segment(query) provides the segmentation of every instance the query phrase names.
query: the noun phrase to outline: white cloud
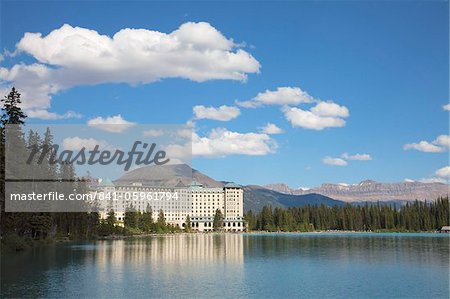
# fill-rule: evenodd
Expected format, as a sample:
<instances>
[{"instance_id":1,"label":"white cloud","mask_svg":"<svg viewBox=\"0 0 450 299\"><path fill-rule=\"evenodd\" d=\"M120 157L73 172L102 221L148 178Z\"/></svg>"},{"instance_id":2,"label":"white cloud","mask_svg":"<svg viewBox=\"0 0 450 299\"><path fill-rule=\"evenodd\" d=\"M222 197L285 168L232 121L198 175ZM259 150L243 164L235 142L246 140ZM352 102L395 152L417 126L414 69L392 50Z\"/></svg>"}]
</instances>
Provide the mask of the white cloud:
<instances>
[{"instance_id":1,"label":"white cloud","mask_svg":"<svg viewBox=\"0 0 450 299\"><path fill-rule=\"evenodd\" d=\"M267 134L253 133L241 133L229 131L223 128L214 128L207 136L201 137L194 132L192 136L192 154L196 156L213 157L223 157L231 155L247 155L254 156L265 155L276 152L277 146L276 142Z\"/></svg>"},{"instance_id":2,"label":"white cloud","mask_svg":"<svg viewBox=\"0 0 450 299\"><path fill-rule=\"evenodd\" d=\"M213 107L206 107L202 105L198 105L193 107L193 111L196 119L208 119L222 121L228 121L234 119L240 115L240 110L236 107L223 105L217 108Z\"/></svg>"},{"instance_id":3,"label":"white cloud","mask_svg":"<svg viewBox=\"0 0 450 299\"><path fill-rule=\"evenodd\" d=\"M248 101L238 102L240 101L235 102L240 106L246 108L255 108L264 105L297 105L301 103L310 103L314 101L314 98L312 97L306 92L302 90L298 87L278 87L276 91L267 90L261 93L258 93L256 97Z\"/></svg>"},{"instance_id":4,"label":"white cloud","mask_svg":"<svg viewBox=\"0 0 450 299\"><path fill-rule=\"evenodd\" d=\"M328 156L324 158L323 157L322 161L324 164L338 166L345 166L349 163L343 159L339 158L333 158Z\"/></svg>"},{"instance_id":5,"label":"white cloud","mask_svg":"<svg viewBox=\"0 0 450 299\"><path fill-rule=\"evenodd\" d=\"M450 136L448 135L440 135L433 141L431 143L427 141L421 141L417 143L413 143L405 144L403 147L404 150L416 150L424 152L431 152L435 153L440 152L444 152L450 148Z\"/></svg>"},{"instance_id":6,"label":"white cloud","mask_svg":"<svg viewBox=\"0 0 450 299\"><path fill-rule=\"evenodd\" d=\"M403 148L405 150L416 150L424 152L442 152L446 149L444 149L438 146L432 144L426 141L420 141L419 143L415 143L405 144Z\"/></svg>"},{"instance_id":7,"label":"white cloud","mask_svg":"<svg viewBox=\"0 0 450 299\"><path fill-rule=\"evenodd\" d=\"M448 149L450 148L450 136L448 135L439 135L433 142L433 144L444 147Z\"/></svg>"},{"instance_id":8,"label":"white cloud","mask_svg":"<svg viewBox=\"0 0 450 299\"><path fill-rule=\"evenodd\" d=\"M80 118L83 116L82 115L73 111L69 111L63 114L60 114L52 112L42 109L37 109L35 110L27 110L26 113L27 117L31 118L35 118L47 120L54 120L65 119L76 118Z\"/></svg>"},{"instance_id":9,"label":"white cloud","mask_svg":"<svg viewBox=\"0 0 450 299\"><path fill-rule=\"evenodd\" d=\"M349 111L347 107L339 105L331 101L323 101L314 98L306 92L297 87L280 87L274 91L268 90L257 94L257 96L250 100L241 102L236 100L236 104L245 108L255 108L266 105L279 105L283 106L282 110L286 119L290 122L293 127L301 127L309 129L320 130L330 127L343 127L346 123L345 119L350 115ZM306 103L316 103L316 105L309 110L304 110L297 107L291 107Z\"/></svg>"},{"instance_id":10,"label":"white cloud","mask_svg":"<svg viewBox=\"0 0 450 299\"><path fill-rule=\"evenodd\" d=\"M326 109L322 106L318 107L321 103L320 103L309 111L294 107L284 107L282 110L284 113L286 119L290 122L293 127L300 127L308 129L321 130L330 127L341 127L345 126L346 122L343 118L348 116L348 111L346 107L342 106L336 105L338 108L330 109L330 106L327 106ZM347 114L343 113L347 110Z\"/></svg>"},{"instance_id":11,"label":"white cloud","mask_svg":"<svg viewBox=\"0 0 450 299\"><path fill-rule=\"evenodd\" d=\"M189 129L185 128L187 129L182 129L177 131L177 136L184 139L188 139L191 140L193 132L192 129Z\"/></svg>"},{"instance_id":12,"label":"white cloud","mask_svg":"<svg viewBox=\"0 0 450 299\"><path fill-rule=\"evenodd\" d=\"M430 178L423 178L419 180L419 182L424 183L444 183L448 182L444 179L442 178L432 177Z\"/></svg>"},{"instance_id":13,"label":"white cloud","mask_svg":"<svg viewBox=\"0 0 450 299\"><path fill-rule=\"evenodd\" d=\"M147 130L143 132L143 136L146 137L159 137L163 135L164 134L163 130L155 129L149 129L151 130Z\"/></svg>"},{"instance_id":14,"label":"white cloud","mask_svg":"<svg viewBox=\"0 0 450 299\"><path fill-rule=\"evenodd\" d=\"M435 171L433 177L423 178L419 180L420 182L425 183L447 183L447 185L450 181L450 166L445 166Z\"/></svg>"},{"instance_id":15,"label":"white cloud","mask_svg":"<svg viewBox=\"0 0 450 299\"><path fill-rule=\"evenodd\" d=\"M438 178L449 179L450 179L450 166L445 166L445 167L438 169L435 173L435 174Z\"/></svg>"},{"instance_id":16,"label":"white cloud","mask_svg":"<svg viewBox=\"0 0 450 299\"><path fill-rule=\"evenodd\" d=\"M446 104L442 106L445 111L450 111L450 103L448 104Z\"/></svg>"},{"instance_id":17,"label":"white cloud","mask_svg":"<svg viewBox=\"0 0 450 299\"><path fill-rule=\"evenodd\" d=\"M123 119L121 115L119 114L120 115L113 116L109 116L105 118L101 117L98 117L91 119L87 122L88 126L97 128L108 132L115 133L121 133L135 125L135 123L127 121L128 120Z\"/></svg>"},{"instance_id":18,"label":"white cloud","mask_svg":"<svg viewBox=\"0 0 450 299\"><path fill-rule=\"evenodd\" d=\"M311 112L316 115L318 116L333 117L340 117L345 118L349 116L349 112L347 108L345 106L341 106L335 103L331 102L321 102L312 108L311 107Z\"/></svg>"},{"instance_id":19,"label":"white cloud","mask_svg":"<svg viewBox=\"0 0 450 299\"><path fill-rule=\"evenodd\" d=\"M90 150L94 149L95 146L98 145L100 150L111 149L113 148L109 143L103 140L99 140L92 138L91 138L69 137L64 139L62 144L64 149L67 150L77 151L84 147L86 150Z\"/></svg>"},{"instance_id":20,"label":"white cloud","mask_svg":"<svg viewBox=\"0 0 450 299\"><path fill-rule=\"evenodd\" d=\"M372 160L372 158L370 154L358 154L350 155L347 153L343 153L340 157L346 160L352 160L365 161Z\"/></svg>"},{"instance_id":21,"label":"white cloud","mask_svg":"<svg viewBox=\"0 0 450 299\"><path fill-rule=\"evenodd\" d=\"M13 83L23 95L23 109L48 109L51 105L51 96L61 91L80 85L93 85L105 83L117 83L140 84L150 83L165 78L182 78L200 82L217 79L245 81L249 73L259 73L260 64L253 56L238 47L231 38L226 37L209 23L203 22L195 23L189 22L181 25L176 31L168 33L143 29L134 29L126 28L119 31L111 37L86 28L74 27L66 24L44 36L40 33L26 33L16 46L16 51L29 54L39 62L28 65L21 63L9 68L0 68L0 78L2 87L10 87Z\"/></svg>"},{"instance_id":22,"label":"white cloud","mask_svg":"<svg viewBox=\"0 0 450 299\"><path fill-rule=\"evenodd\" d=\"M280 134L284 132L283 130L276 125L272 123L267 123L266 126L262 127L261 130L262 133L270 135L275 134Z\"/></svg>"}]
</instances>

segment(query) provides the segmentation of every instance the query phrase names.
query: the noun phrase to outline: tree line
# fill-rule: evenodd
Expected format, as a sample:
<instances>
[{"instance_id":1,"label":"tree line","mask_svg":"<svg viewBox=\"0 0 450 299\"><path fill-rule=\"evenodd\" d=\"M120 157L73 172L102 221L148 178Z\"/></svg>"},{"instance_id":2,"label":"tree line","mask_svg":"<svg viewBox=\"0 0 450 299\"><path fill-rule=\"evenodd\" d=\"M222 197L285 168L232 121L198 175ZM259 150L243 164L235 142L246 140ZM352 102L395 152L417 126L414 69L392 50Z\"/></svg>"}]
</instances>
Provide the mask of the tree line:
<instances>
[{"instance_id":1,"label":"tree line","mask_svg":"<svg viewBox=\"0 0 450 299\"><path fill-rule=\"evenodd\" d=\"M255 213L250 211L245 214L245 219L249 230L270 231L304 231L327 230L360 231L409 231L413 232L426 231L436 231L449 224L449 197L443 197L431 202L427 202L415 201L398 208L394 205L381 205L380 203L373 205L368 204L356 206L348 204L342 207L338 206L329 207L325 205L309 205L302 207L292 207L287 209L277 208L274 209L270 206L264 206L260 213Z\"/></svg>"}]
</instances>

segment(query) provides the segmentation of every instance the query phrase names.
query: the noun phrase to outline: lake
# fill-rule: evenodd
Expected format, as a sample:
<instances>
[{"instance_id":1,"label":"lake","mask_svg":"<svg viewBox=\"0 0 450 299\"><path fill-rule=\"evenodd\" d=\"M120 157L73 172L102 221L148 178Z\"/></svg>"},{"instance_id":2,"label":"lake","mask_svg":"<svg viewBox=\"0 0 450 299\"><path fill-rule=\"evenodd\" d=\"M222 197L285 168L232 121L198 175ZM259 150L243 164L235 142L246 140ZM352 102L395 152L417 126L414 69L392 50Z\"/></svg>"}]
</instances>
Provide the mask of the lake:
<instances>
[{"instance_id":1,"label":"lake","mask_svg":"<svg viewBox=\"0 0 450 299\"><path fill-rule=\"evenodd\" d=\"M1 297L77 297L81 298L92 297L172 297L195 298L204 297L249 298L297 297L330 298L383 298L394 297L449 298L449 235L441 234L310 233L261 234L185 234L117 240L108 240L79 243L69 243L43 247L16 254L2 254Z\"/></svg>"}]
</instances>

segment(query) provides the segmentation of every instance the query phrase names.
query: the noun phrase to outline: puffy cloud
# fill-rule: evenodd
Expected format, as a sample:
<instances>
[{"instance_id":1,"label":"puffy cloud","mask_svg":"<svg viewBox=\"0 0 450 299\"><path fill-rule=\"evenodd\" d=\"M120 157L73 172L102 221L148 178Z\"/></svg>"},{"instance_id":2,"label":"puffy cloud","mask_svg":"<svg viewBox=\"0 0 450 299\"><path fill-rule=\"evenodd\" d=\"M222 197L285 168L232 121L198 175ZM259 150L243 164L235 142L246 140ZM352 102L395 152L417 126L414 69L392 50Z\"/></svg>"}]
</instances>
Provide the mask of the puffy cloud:
<instances>
[{"instance_id":1,"label":"puffy cloud","mask_svg":"<svg viewBox=\"0 0 450 299\"><path fill-rule=\"evenodd\" d=\"M330 157L328 156L322 159L322 162L325 164L339 166L344 166L348 165L348 161L354 160L359 161L367 161L372 160L372 157L368 154L357 154L351 155L347 153L343 153L340 158L336 158Z\"/></svg>"},{"instance_id":2,"label":"puffy cloud","mask_svg":"<svg viewBox=\"0 0 450 299\"><path fill-rule=\"evenodd\" d=\"M286 119L290 122L293 127L300 127L317 130L322 130L328 127L343 127L347 123L344 119L349 116L349 111L347 107L339 105L330 101L323 101L314 98L306 92L297 87L279 87L274 91L268 90L257 94L257 96L250 100L241 102L236 101L236 104L245 108L254 108L266 105L279 105L283 106L282 110ZM291 107L306 103L316 103L315 106L308 110L304 110L297 107Z\"/></svg>"},{"instance_id":3,"label":"puffy cloud","mask_svg":"<svg viewBox=\"0 0 450 299\"><path fill-rule=\"evenodd\" d=\"M446 183L448 184L450 180L450 166L446 166L439 169L434 172L434 176L420 179L419 181L423 183Z\"/></svg>"},{"instance_id":4,"label":"puffy cloud","mask_svg":"<svg viewBox=\"0 0 450 299\"><path fill-rule=\"evenodd\" d=\"M94 149L96 145L98 145L100 150L111 149L114 147L107 142L103 140L99 140L92 138L91 138L69 137L64 139L62 144L64 149L67 150L77 151L83 148L83 147L87 149L85 150L90 150Z\"/></svg>"},{"instance_id":5,"label":"puffy cloud","mask_svg":"<svg viewBox=\"0 0 450 299\"><path fill-rule=\"evenodd\" d=\"M445 111L450 111L450 104L446 104L442 106Z\"/></svg>"},{"instance_id":6,"label":"puffy cloud","mask_svg":"<svg viewBox=\"0 0 450 299\"><path fill-rule=\"evenodd\" d=\"M450 148L450 136L448 135L439 135L433 142L433 144L444 147L448 149Z\"/></svg>"},{"instance_id":7,"label":"puffy cloud","mask_svg":"<svg viewBox=\"0 0 450 299\"><path fill-rule=\"evenodd\" d=\"M311 107L311 112L316 115L319 116L340 117L345 118L349 116L349 112L347 108L345 106L341 106L335 103L331 102L321 102L312 108Z\"/></svg>"},{"instance_id":8,"label":"puffy cloud","mask_svg":"<svg viewBox=\"0 0 450 299\"><path fill-rule=\"evenodd\" d=\"M213 107L207 107L200 105L196 105L193 109L194 114L196 119L208 119L222 121L228 121L237 117L240 115L240 111L238 107L227 106L223 105L217 108Z\"/></svg>"},{"instance_id":9,"label":"puffy cloud","mask_svg":"<svg viewBox=\"0 0 450 299\"><path fill-rule=\"evenodd\" d=\"M254 133L241 133L229 131L223 128L214 128L207 136L201 137L196 133L194 132L192 136L192 153L194 156L215 157L223 157L231 155L247 155L254 156L265 155L270 153L274 153L277 148L277 143L266 134Z\"/></svg>"},{"instance_id":10,"label":"puffy cloud","mask_svg":"<svg viewBox=\"0 0 450 299\"><path fill-rule=\"evenodd\" d=\"M346 160L354 160L365 161L372 160L372 158L370 154L358 154L350 155L347 153L343 153L340 157Z\"/></svg>"},{"instance_id":11,"label":"puffy cloud","mask_svg":"<svg viewBox=\"0 0 450 299\"><path fill-rule=\"evenodd\" d=\"M53 70L42 64L35 63L30 65L20 64L15 65L9 69L0 66L0 85L2 90L9 90L9 82L14 83L15 87L20 91L22 103L22 108L26 111L33 109L48 109L50 105L51 94L55 94L65 87L62 85L61 78L57 76L60 70Z\"/></svg>"},{"instance_id":12,"label":"puffy cloud","mask_svg":"<svg viewBox=\"0 0 450 299\"><path fill-rule=\"evenodd\" d=\"M283 130L274 124L272 123L267 123L266 126L263 127L261 131L262 133L270 135L275 134L280 134L284 132Z\"/></svg>"},{"instance_id":13,"label":"puffy cloud","mask_svg":"<svg viewBox=\"0 0 450 299\"><path fill-rule=\"evenodd\" d=\"M445 179L436 177L432 177L430 178L423 178L419 180L419 182L424 183L446 183L447 181Z\"/></svg>"},{"instance_id":14,"label":"puffy cloud","mask_svg":"<svg viewBox=\"0 0 450 299\"><path fill-rule=\"evenodd\" d=\"M83 116L82 115L73 111L69 111L63 114L59 114L42 109L37 109L35 110L28 110L26 111L26 115L30 118L35 118L49 120L69 119L72 118L80 118Z\"/></svg>"},{"instance_id":15,"label":"puffy cloud","mask_svg":"<svg viewBox=\"0 0 450 299\"><path fill-rule=\"evenodd\" d=\"M105 118L101 117L98 117L91 119L87 122L88 126L94 127L99 129L102 130L113 133L121 133L135 125L135 123L127 121L128 120L123 119L121 115L119 114L120 115L113 116L109 116Z\"/></svg>"},{"instance_id":16,"label":"puffy cloud","mask_svg":"<svg viewBox=\"0 0 450 299\"><path fill-rule=\"evenodd\" d=\"M187 129L182 129L177 131L177 136L184 139L188 139L191 140L193 132L191 127L191 129L189 129L185 128Z\"/></svg>"},{"instance_id":17,"label":"puffy cloud","mask_svg":"<svg viewBox=\"0 0 450 299\"><path fill-rule=\"evenodd\" d=\"M308 129L321 130L330 127L341 127L345 126L346 122L343 118L349 116L347 107L342 106L332 103L327 103L323 102L318 104L309 111L294 107L284 107L282 110L284 113L286 119L290 122L293 127L300 127ZM327 105L320 105L325 104Z\"/></svg>"},{"instance_id":18,"label":"puffy cloud","mask_svg":"<svg viewBox=\"0 0 450 299\"><path fill-rule=\"evenodd\" d=\"M328 157L323 158L322 161L324 164L338 166L345 166L349 163L343 159L339 158L335 158L327 156Z\"/></svg>"},{"instance_id":19,"label":"puffy cloud","mask_svg":"<svg viewBox=\"0 0 450 299\"><path fill-rule=\"evenodd\" d=\"M203 22L195 23L190 22L181 25L178 29L170 33L166 33L144 29L122 29L111 37L86 28L74 27L66 24L44 36L40 33L26 33L16 46L16 51L27 53L36 59L39 63L29 64L17 64L9 68L0 68L1 88L13 84L23 93L23 109L49 109L51 102L51 96L63 90L82 85L93 85L105 83L116 83L141 84L150 83L165 78L182 78L200 82L216 79L223 79L245 81L249 73L259 73L260 64L252 55L241 49L236 44L208 23Z\"/></svg>"},{"instance_id":20,"label":"puffy cloud","mask_svg":"<svg viewBox=\"0 0 450 299\"><path fill-rule=\"evenodd\" d=\"M440 135L433 141L431 143L427 141L421 141L417 143L413 143L405 144L403 147L404 150L416 150L424 152L431 152L435 153L439 152L443 152L449 149L450 147L450 136L448 135Z\"/></svg>"},{"instance_id":21,"label":"puffy cloud","mask_svg":"<svg viewBox=\"0 0 450 299\"><path fill-rule=\"evenodd\" d=\"M446 149L444 149L438 146L432 144L426 141L421 141L418 143L413 143L405 144L403 147L404 150L416 150L424 152L442 152Z\"/></svg>"},{"instance_id":22,"label":"puffy cloud","mask_svg":"<svg viewBox=\"0 0 450 299\"><path fill-rule=\"evenodd\" d=\"M435 174L438 178L449 179L450 179L450 166L445 166L445 167L438 169L435 173Z\"/></svg>"},{"instance_id":23,"label":"puffy cloud","mask_svg":"<svg viewBox=\"0 0 450 299\"><path fill-rule=\"evenodd\" d=\"M251 100L241 102L237 101L236 103L240 106L246 108L254 108L265 105L297 105L301 103L310 103L314 101L314 98L312 97L306 92L297 87L280 87L275 91L267 90L261 93L258 93L256 97Z\"/></svg>"},{"instance_id":24,"label":"puffy cloud","mask_svg":"<svg viewBox=\"0 0 450 299\"><path fill-rule=\"evenodd\" d=\"M163 135L164 135L164 131L163 130L155 129L149 129L151 130L147 130L143 132L143 136L146 137L159 137Z\"/></svg>"}]
</instances>

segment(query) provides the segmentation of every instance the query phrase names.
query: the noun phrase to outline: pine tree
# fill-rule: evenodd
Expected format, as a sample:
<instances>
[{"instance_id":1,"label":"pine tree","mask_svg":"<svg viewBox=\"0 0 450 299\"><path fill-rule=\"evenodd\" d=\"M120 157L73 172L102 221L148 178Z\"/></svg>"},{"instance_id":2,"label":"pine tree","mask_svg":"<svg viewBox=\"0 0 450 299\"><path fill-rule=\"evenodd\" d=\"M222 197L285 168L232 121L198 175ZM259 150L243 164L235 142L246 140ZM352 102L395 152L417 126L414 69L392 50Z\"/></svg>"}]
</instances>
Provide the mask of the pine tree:
<instances>
[{"instance_id":1,"label":"pine tree","mask_svg":"<svg viewBox=\"0 0 450 299\"><path fill-rule=\"evenodd\" d=\"M153 218L153 214L151 206L148 203L146 209L140 216L138 220L138 228L144 232L151 232L154 228Z\"/></svg>"},{"instance_id":2,"label":"pine tree","mask_svg":"<svg viewBox=\"0 0 450 299\"><path fill-rule=\"evenodd\" d=\"M25 123L24 121L27 116L25 114L22 110L20 106L21 102L20 97L20 93L13 87L10 93L0 101L4 104L2 109L3 113L1 117L1 123L3 128L8 124L21 125Z\"/></svg>"},{"instance_id":3,"label":"pine tree","mask_svg":"<svg viewBox=\"0 0 450 299\"><path fill-rule=\"evenodd\" d=\"M159 233L164 233L168 231L168 226L167 228L164 212L162 209L159 212L157 221L156 226L156 232Z\"/></svg>"},{"instance_id":4,"label":"pine tree","mask_svg":"<svg viewBox=\"0 0 450 299\"><path fill-rule=\"evenodd\" d=\"M25 148L25 142L21 127L24 123L26 116L20 106L21 104L20 95L17 90L13 87L10 93L1 100L3 105L2 110L2 114L0 118L0 133L1 137L0 150L0 234L2 235L9 232L13 232L22 236L29 231L29 223L30 213L5 213L5 152L11 153L15 151L15 155L7 157L10 159L9 163L14 169L12 171L18 173L25 162L23 160ZM6 125L16 125L12 127L11 138L7 145L5 139L5 133ZM5 146L11 147L8 150Z\"/></svg>"},{"instance_id":5,"label":"pine tree","mask_svg":"<svg viewBox=\"0 0 450 299\"><path fill-rule=\"evenodd\" d=\"M138 223L137 214L136 209L135 209L132 204L131 206L126 208L124 219L124 226L127 228L136 228Z\"/></svg>"},{"instance_id":6,"label":"pine tree","mask_svg":"<svg viewBox=\"0 0 450 299\"><path fill-rule=\"evenodd\" d=\"M220 209L217 209L215 213L214 219L213 222L213 229L216 231L221 230L223 227L223 215Z\"/></svg>"},{"instance_id":7,"label":"pine tree","mask_svg":"<svg viewBox=\"0 0 450 299\"><path fill-rule=\"evenodd\" d=\"M192 228L190 217L191 216L187 215L185 221L185 231L187 232L191 232Z\"/></svg>"}]
</instances>

